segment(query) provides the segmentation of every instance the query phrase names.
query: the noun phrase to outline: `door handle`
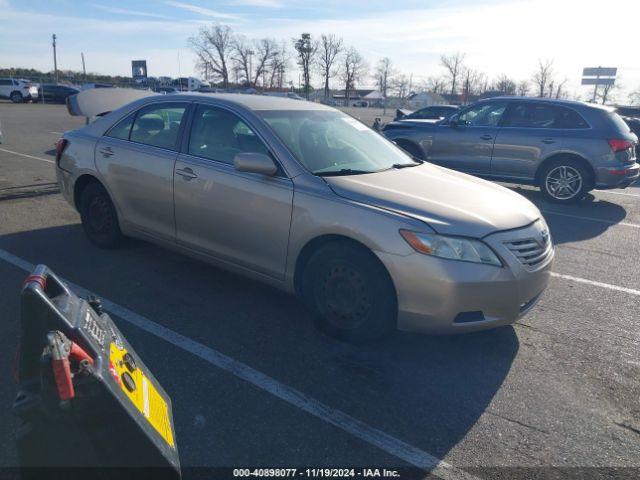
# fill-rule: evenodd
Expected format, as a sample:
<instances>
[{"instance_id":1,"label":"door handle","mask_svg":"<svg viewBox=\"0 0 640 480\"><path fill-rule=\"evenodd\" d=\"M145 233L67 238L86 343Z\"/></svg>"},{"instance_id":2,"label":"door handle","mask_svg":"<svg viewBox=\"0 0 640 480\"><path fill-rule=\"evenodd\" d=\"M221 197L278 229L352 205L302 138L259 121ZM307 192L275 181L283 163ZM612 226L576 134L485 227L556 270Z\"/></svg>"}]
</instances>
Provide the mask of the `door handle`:
<instances>
[{"instance_id":1,"label":"door handle","mask_svg":"<svg viewBox=\"0 0 640 480\"><path fill-rule=\"evenodd\" d=\"M105 157L109 157L115 154L111 148L112 147L105 147L103 148L102 148L98 151Z\"/></svg>"},{"instance_id":2,"label":"door handle","mask_svg":"<svg viewBox=\"0 0 640 480\"><path fill-rule=\"evenodd\" d=\"M480 138L484 140L489 140L493 139L493 135L489 134L482 134Z\"/></svg>"},{"instance_id":3,"label":"door handle","mask_svg":"<svg viewBox=\"0 0 640 480\"><path fill-rule=\"evenodd\" d=\"M546 138L542 140L542 143L549 144L551 144L555 143L555 140L551 138Z\"/></svg>"},{"instance_id":4,"label":"door handle","mask_svg":"<svg viewBox=\"0 0 640 480\"><path fill-rule=\"evenodd\" d=\"M188 168L176 170L175 173L181 176L186 180L188 181L194 178L198 178L198 175L193 172L192 169L187 167Z\"/></svg>"}]
</instances>

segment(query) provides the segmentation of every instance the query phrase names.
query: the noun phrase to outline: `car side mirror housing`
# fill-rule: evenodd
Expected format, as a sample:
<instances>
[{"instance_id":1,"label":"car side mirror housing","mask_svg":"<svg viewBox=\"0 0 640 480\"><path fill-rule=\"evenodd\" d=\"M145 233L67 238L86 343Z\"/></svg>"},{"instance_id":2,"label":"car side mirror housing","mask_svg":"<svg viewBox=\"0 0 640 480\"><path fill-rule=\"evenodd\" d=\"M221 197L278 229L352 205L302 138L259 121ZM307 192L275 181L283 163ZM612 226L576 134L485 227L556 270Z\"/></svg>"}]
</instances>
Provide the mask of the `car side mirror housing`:
<instances>
[{"instance_id":1,"label":"car side mirror housing","mask_svg":"<svg viewBox=\"0 0 640 480\"><path fill-rule=\"evenodd\" d=\"M449 119L449 123L448 121L450 127L455 128L459 126L459 118L456 114Z\"/></svg>"},{"instance_id":2,"label":"car side mirror housing","mask_svg":"<svg viewBox=\"0 0 640 480\"><path fill-rule=\"evenodd\" d=\"M239 171L252 173L256 173L268 176L273 176L277 173L278 169L271 157L262 153L245 152L247 153L238 153L234 158L234 168Z\"/></svg>"}]
</instances>

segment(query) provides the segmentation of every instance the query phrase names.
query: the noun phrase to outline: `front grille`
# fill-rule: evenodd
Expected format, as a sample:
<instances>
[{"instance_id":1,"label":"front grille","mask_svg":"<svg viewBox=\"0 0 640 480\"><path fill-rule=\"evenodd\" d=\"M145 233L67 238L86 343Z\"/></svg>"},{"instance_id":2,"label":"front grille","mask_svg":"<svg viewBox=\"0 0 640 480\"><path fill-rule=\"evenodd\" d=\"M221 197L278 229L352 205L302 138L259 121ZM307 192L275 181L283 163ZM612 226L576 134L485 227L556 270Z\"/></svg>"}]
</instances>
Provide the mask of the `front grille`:
<instances>
[{"instance_id":1,"label":"front grille","mask_svg":"<svg viewBox=\"0 0 640 480\"><path fill-rule=\"evenodd\" d=\"M507 247L525 267L532 269L544 262L553 253L553 246L549 235L547 235L538 239L530 238L504 242Z\"/></svg>"}]
</instances>

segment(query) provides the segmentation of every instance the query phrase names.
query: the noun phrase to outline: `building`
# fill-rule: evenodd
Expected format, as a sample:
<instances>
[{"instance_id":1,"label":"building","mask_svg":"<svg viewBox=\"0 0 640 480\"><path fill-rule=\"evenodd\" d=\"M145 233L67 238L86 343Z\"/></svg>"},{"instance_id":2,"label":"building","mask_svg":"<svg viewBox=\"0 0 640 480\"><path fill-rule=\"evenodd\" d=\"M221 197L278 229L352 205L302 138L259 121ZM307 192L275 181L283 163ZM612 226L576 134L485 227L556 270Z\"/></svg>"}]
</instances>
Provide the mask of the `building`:
<instances>
[{"instance_id":1,"label":"building","mask_svg":"<svg viewBox=\"0 0 640 480\"><path fill-rule=\"evenodd\" d=\"M427 107L431 106L440 105L444 105L448 103L443 96L437 93L429 92L423 91L425 92L413 93L407 97L405 104L408 109L416 110Z\"/></svg>"},{"instance_id":2,"label":"building","mask_svg":"<svg viewBox=\"0 0 640 480\"><path fill-rule=\"evenodd\" d=\"M335 105L338 105L354 107L382 107L385 99L380 91L373 89L357 89L349 92L348 106L344 89L333 94L332 98Z\"/></svg>"}]
</instances>

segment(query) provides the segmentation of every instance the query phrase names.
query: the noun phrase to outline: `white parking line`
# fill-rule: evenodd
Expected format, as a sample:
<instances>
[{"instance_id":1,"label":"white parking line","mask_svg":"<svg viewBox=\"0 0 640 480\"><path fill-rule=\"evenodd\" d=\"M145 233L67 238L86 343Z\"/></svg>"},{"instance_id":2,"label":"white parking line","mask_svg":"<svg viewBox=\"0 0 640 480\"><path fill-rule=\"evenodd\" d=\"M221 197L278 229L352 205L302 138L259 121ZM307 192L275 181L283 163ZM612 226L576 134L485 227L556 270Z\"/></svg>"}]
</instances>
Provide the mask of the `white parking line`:
<instances>
[{"instance_id":1,"label":"white parking line","mask_svg":"<svg viewBox=\"0 0 640 480\"><path fill-rule=\"evenodd\" d=\"M55 161L43 158L30 155L5 149L0 147L0 151L3 152L11 154L28 158L37 160L48 163L55 164Z\"/></svg>"},{"instance_id":2,"label":"white parking line","mask_svg":"<svg viewBox=\"0 0 640 480\"><path fill-rule=\"evenodd\" d=\"M61 132L52 131L48 133L50 133L56 135L62 135L65 133Z\"/></svg>"},{"instance_id":3,"label":"white parking line","mask_svg":"<svg viewBox=\"0 0 640 480\"><path fill-rule=\"evenodd\" d=\"M640 224L636 224L625 222L617 222L591 217L575 215L546 210L541 210L542 213L565 217L591 221L602 223L613 226L617 225L630 227L635 228L640 228Z\"/></svg>"},{"instance_id":4,"label":"white parking line","mask_svg":"<svg viewBox=\"0 0 640 480\"><path fill-rule=\"evenodd\" d=\"M258 371L247 365L152 321L107 299L100 297L106 310L133 325L178 347L225 371L234 375L302 410L416 467L424 469L445 480L479 480L478 478L432 455L404 442L349 415L333 408L313 398ZM0 248L0 259L30 273L35 265ZM88 290L64 280L69 286L82 296L94 294Z\"/></svg>"},{"instance_id":5,"label":"white parking line","mask_svg":"<svg viewBox=\"0 0 640 480\"><path fill-rule=\"evenodd\" d=\"M551 276L571 281L587 284L603 288L622 292L627 293L633 295L640 296L640 290L604 283L578 277L551 272Z\"/></svg>"}]
</instances>

